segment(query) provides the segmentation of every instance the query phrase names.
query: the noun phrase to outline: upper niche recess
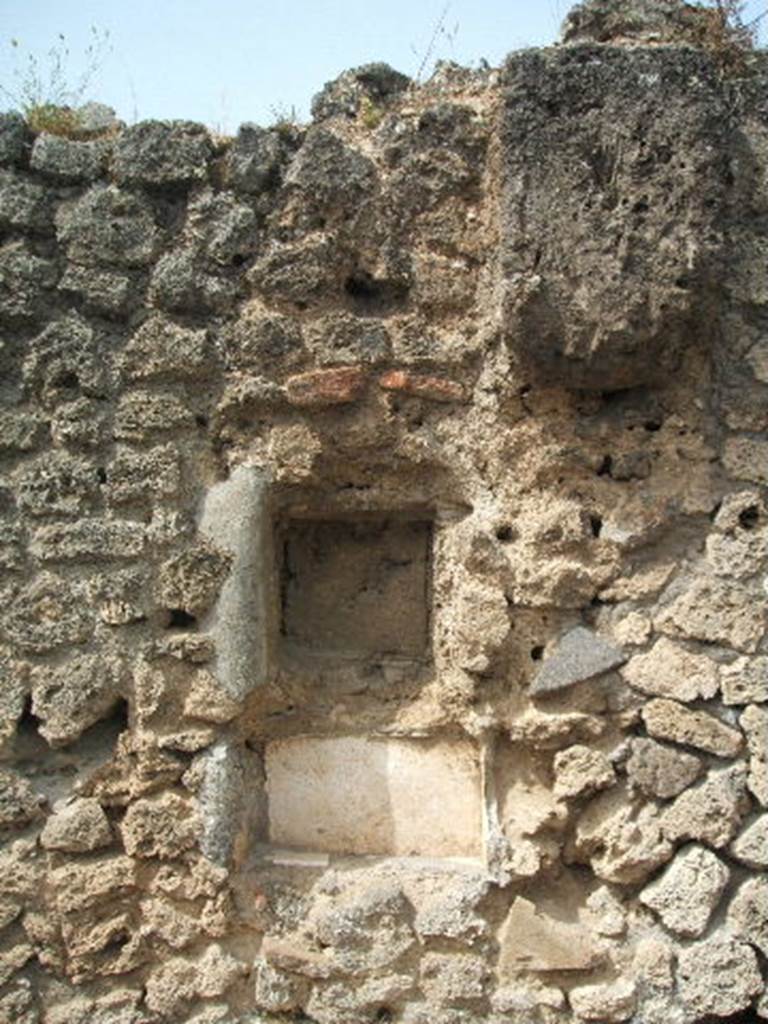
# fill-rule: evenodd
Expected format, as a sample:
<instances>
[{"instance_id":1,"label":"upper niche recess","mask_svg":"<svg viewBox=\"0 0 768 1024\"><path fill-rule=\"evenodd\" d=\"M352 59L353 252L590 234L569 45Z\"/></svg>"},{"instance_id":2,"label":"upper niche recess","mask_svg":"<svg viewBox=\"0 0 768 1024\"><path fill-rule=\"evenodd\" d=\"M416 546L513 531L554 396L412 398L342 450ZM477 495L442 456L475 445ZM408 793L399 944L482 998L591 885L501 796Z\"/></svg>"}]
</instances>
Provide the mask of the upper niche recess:
<instances>
[{"instance_id":1,"label":"upper niche recess","mask_svg":"<svg viewBox=\"0 0 768 1024\"><path fill-rule=\"evenodd\" d=\"M282 524L282 563L281 568L282 612L281 633L286 643L309 654L354 657L389 656L422 659L429 653L429 572L432 528L430 522L389 518L352 520L290 519Z\"/></svg>"}]
</instances>

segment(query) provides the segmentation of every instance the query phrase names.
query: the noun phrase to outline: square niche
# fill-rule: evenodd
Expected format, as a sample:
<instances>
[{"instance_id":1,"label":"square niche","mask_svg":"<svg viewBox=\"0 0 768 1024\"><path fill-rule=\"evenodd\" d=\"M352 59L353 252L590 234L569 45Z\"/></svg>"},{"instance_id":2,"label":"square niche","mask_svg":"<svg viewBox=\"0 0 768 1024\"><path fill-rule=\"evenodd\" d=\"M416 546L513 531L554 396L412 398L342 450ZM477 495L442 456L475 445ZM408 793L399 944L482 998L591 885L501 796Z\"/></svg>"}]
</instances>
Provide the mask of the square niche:
<instances>
[{"instance_id":1,"label":"square niche","mask_svg":"<svg viewBox=\"0 0 768 1024\"><path fill-rule=\"evenodd\" d=\"M279 524L281 607L281 636L283 644L291 651L319 657L359 660L395 658L424 662L430 656L432 523L423 519L381 518L346 519L288 518Z\"/></svg>"}]
</instances>

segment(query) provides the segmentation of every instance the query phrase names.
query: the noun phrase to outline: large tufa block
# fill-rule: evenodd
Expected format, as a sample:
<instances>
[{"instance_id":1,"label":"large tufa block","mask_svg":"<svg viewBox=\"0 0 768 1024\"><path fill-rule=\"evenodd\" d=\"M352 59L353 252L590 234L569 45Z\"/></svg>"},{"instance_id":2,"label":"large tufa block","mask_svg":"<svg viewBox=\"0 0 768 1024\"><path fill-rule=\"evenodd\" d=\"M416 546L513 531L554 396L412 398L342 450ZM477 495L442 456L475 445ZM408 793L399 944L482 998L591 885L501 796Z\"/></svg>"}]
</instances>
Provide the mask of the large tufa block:
<instances>
[{"instance_id":1,"label":"large tufa block","mask_svg":"<svg viewBox=\"0 0 768 1024\"><path fill-rule=\"evenodd\" d=\"M505 67L503 222L504 325L508 342L524 374L543 385L602 390L629 388L662 380L677 369L688 344L705 345L712 333L722 272L722 219L733 178L728 163L732 150L723 90L709 58L690 48L616 48L597 45L515 54Z\"/></svg>"}]
</instances>

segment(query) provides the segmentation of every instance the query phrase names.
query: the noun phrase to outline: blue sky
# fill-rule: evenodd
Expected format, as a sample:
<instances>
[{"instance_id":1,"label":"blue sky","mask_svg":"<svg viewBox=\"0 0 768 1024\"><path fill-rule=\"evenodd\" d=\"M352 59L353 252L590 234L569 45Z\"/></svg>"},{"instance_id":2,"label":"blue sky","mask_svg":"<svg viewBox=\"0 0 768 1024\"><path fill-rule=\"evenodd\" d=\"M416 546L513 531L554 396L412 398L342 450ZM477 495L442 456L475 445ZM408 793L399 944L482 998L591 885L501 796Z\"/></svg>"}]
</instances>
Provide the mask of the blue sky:
<instances>
[{"instance_id":1,"label":"blue sky","mask_svg":"<svg viewBox=\"0 0 768 1024\"><path fill-rule=\"evenodd\" d=\"M317 0L280 4L279 0L47 0L0 0L0 85L13 86L13 62L32 52L46 67L46 54L63 32L70 55L66 77L74 82L82 71L91 25L109 33L111 45L88 93L110 105L127 121L146 118L186 118L201 121L223 132L233 132L240 122L251 120L265 125L294 110L299 118L307 117L311 95L346 68L379 59L412 76L419 70L436 26L441 25L432 56L472 65L483 59L496 66L509 51L530 45L546 45L554 40L570 0L451 0L444 16L446 0L386 0L380 4L353 0ZM749 0L748 16L760 14L768 0ZM19 40L19 50L11 48L11 38Z\"/></svg>"}]
</instances>

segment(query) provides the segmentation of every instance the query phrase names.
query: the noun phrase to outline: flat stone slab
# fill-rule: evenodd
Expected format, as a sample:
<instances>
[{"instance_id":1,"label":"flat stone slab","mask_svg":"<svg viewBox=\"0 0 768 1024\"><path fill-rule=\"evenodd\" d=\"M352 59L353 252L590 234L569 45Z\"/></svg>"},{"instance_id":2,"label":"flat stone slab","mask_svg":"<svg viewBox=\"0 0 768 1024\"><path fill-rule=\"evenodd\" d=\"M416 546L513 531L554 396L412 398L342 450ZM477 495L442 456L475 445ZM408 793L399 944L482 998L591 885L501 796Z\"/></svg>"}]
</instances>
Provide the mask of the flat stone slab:
<instances>
[{"instance_id":1,"label":"flat stone slab","mask_svg":"<svg viewBox=\"0 0 768 1024\"><path fill-rule=\"evenodd\" d=\"M460 740L436 741L380 737L296 737L270 743L265 751L270 842L277 846L342 854L474 858L482 857L482 792L479 754L472 742Z\"/></svg>"},{"instance_id":2,"label":"flat stone slab","mask_svg":"<svg viewBox=\"0 0 768 1024\"><path fill-rule=\"evenodd\" d=\"M623 664L627 659L621 650L598 636L587 627L575 627L563 636L553 654L543 662L542 666L531 684L530 691L533 695L541 695L562 690L611 670Z\"/></svg>"}]
</instances>

